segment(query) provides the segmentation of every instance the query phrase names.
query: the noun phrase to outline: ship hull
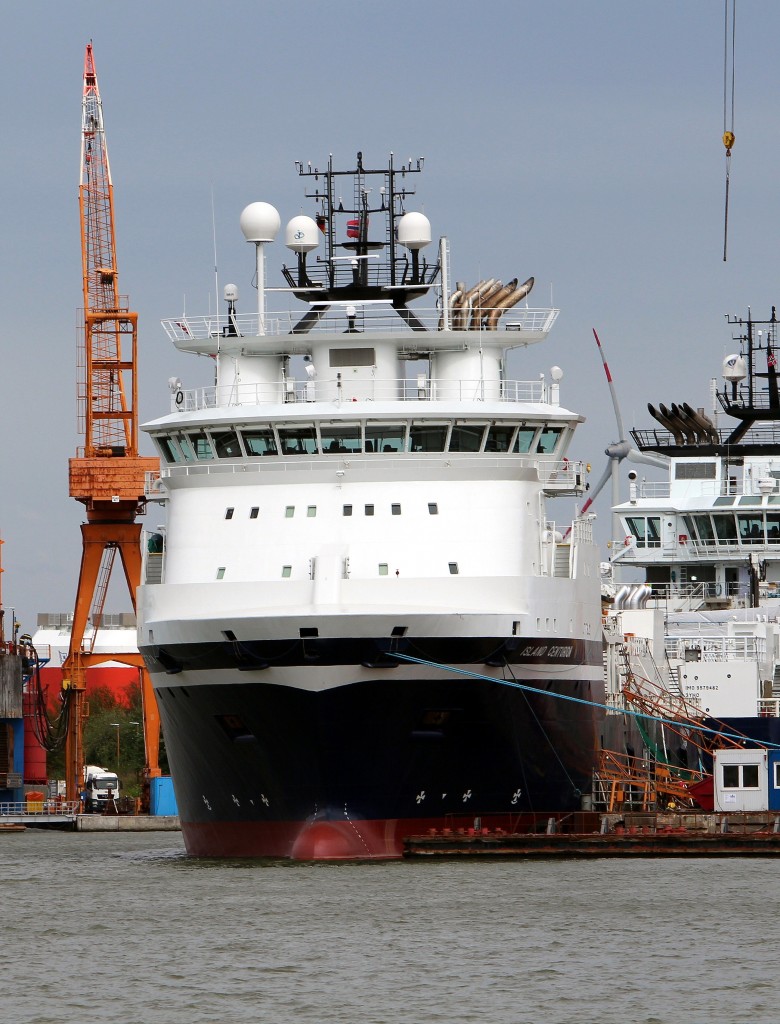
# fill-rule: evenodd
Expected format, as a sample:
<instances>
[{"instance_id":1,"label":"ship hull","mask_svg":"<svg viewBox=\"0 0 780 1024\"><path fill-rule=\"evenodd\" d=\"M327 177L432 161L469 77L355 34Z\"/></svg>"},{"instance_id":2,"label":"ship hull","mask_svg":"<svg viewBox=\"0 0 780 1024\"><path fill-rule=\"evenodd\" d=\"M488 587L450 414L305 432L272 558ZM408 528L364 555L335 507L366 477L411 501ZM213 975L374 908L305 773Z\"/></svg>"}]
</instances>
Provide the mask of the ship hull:
<instances>
[{"instance_id":1,"label":"ship hull","mask_svg":"<svg viewBox=\"0 0 780 1024\"><path fill-rule=\"evenodd\" d=\"M405 836L432 828L505 827L520 813L577 811L590 787L601 714L584 701L603 702L597 665L529 665L503 669L483 664L460 665L481 679L395 662L384 667L296 664L241 671L229 666L159 673L160 661L150 658L187 851L195 856L324 859L399 857ZM511 685L516 678L539 693Z\"/></svg>"}]
</instances>

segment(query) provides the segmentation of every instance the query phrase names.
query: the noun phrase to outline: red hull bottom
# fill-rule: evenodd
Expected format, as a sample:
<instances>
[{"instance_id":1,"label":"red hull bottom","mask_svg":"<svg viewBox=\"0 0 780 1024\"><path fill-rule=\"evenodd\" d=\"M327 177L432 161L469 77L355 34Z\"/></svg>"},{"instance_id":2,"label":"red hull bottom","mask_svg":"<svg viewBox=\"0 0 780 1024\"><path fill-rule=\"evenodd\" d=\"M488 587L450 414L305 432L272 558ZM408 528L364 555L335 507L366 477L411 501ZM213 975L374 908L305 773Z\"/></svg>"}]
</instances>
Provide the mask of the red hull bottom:
<instances>
[{"instance_id":1,"label":"red hull bottom","mask_svg":"<svg viewBox=\"0 0 780 1024\"><path fill-rule=\"evenodd\" d=\"M219 858L266 857L306 861L335 860L386 859L400 858L403 854L403 841L406 836L424 833L431 829L454 828L474 826L474 818L465 818L461 821L449 819L319 820L308 822L222 822L213 824L181 822L186 850L190 856ZM486 826L492 824L483 818L482 823Z\"/></svg>"}]
</instances>

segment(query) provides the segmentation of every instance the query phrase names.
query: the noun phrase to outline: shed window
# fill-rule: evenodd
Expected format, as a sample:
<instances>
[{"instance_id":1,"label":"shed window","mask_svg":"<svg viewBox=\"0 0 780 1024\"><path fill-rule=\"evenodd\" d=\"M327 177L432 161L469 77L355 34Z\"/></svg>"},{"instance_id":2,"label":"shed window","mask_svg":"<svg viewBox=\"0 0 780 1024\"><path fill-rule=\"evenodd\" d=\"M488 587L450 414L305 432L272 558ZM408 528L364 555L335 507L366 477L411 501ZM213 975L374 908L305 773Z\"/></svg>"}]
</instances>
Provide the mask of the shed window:
<instances>
[{"instance_id":1,"label":"shed window","mask_svg":"<svg viewBox=\"0 0 780 1024\"><path fill-rule=\"evenodd\" d=\"M285 518L293 518L295 511L295 506L286 506L285 511Z\"/></svg>"},{"instance_id":2,"label":"shed window","mask_svg":"<svg viewBox=\"0 0 780 1024\"><path fill-rule=\"evenodd\" d=\"M401 507L400 503L391 503L391 511L392 515L397 516L401 515Z\"/></svg>"},{"instance_id":3,"label":"shed window","mask_svg":"<svg viewBox=\"0 0 780 1024\"><path fill-rule=\"evenodd\" d=\"M373 516L375 510L373 504L366 504L364 510L366 516Z\"/></svg>"},{"instance_id":4,"label":"shed window","mask_svg":"<svg viewBox=\"0 0 780 1024\"><path fill-rule=\"evenodd\" d=\"M317 507L313 505L307 506L307 517L311 518L316 517L317 511Z\"/></svg>"},{"instance_id":5,"label":"shed window","mask_svg":"<svg viewBox=\"0 0 780 1024\"><path fill-rule=\"evenodd\" d=\"M437 515L439 510L438 509L438 504L435 502L428 502L428 511L430 515Z\"/></svg>"},{"instance_id":6,"label":"shed window","mask_svg":"<svg viewBox=\"0 0 780 1024\"><path fill-rule=\"evenodd\" d=\"M226 567L218 567L216 574L216 579L221 580L224 578Z\"/></svg>"},{"instance_id":7,"label":"shed window","mask_svg":"<svg viewBox=\"0 0 780 1024\"><path fill-rule=\"evenodd\" d=\"M449 573L454 575L459 573L459 568L457 562L449 562Z\"/></svg>"},{"instance_id":8,"label":"shed window","mask_svg":"<svg viewBox=\"0 0 780 1024\"><path fill-rule=\"evenodd\" d=\"M381 576L388 576L388 563L379 563L378 570L378 574Z\"/></svg>"},{"instance_id":9,"label":"shed window","mask_svg":"<svg viewBox=\"0 0 780 1024\"><path fill-rule=\"evenodd\" d=\"M257 519L259 514L259 507L252 507L250 510L250 516L249 514L250 519Z\"/></svg>"},{"instance_id":10,"label":"shed window","mask_svg":"<svg viewBox=\"0 0 780 1024\"><path fill-rule=\"evenodd\" d=\"M343 507L343 516L352 516L353 510L353 506L350 504L345 504Z\"/></svg>"},{"instance_id":11,"label":"shed window","mask_svg":"<svg viewBox=\"0 0 780 1024\"><path fill-rule=\"evenodd\" d=\"M234 514L234 507L228 507L225 512L225 519L228 520L232 519Z\"/></svg>"},{"instance_id":12,"label":"shed window","mask_svg":"<svg viewBox=\"0 0 780 1024\"><path fill-rule=\"evenodd\" d=\"M759 789L759 764L727 764L722 766L723 789Z\"/></svg>"},{"instance_id":13,"label":"shed window","mask_svg":"<svg viewBox=\"0 0 780 1024\"><path fill-rule=\"evenodd\" d=\"M291 565L284 565L282 568L282 578L291 578L291 570L292 569Z\"/></svg>"}]
</instances>

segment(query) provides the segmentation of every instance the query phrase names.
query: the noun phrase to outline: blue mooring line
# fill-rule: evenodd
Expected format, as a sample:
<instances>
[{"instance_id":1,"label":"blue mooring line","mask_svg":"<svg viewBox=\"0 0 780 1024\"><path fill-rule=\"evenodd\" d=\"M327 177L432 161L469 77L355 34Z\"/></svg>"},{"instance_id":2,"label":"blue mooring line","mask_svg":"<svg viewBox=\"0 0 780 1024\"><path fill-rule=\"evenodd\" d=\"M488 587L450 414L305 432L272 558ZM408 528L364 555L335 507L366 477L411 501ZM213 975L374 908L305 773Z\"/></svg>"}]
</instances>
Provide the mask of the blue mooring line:
<instances>
[{"instance_id":1,"label":"blue mooring line","mask_svg":"<svg viewBox=\"0 0 780 1024\"><path fill-rule=\"evenodd\" d=\"M780 749L780 744L769 741L761 742L742 735L725 732L700 725L694 725L637 711L612 707L585 699L541 689L514 681L486 675L460 668L418 658L394 651L392 657L409 662L476 679L500 684L548 697L552 697L596 708L603 711L611 711L664 724L672 725L681 728L687 728L743 742L747 741L761 748L769 748Z\"/></svg>"}]
</instances>

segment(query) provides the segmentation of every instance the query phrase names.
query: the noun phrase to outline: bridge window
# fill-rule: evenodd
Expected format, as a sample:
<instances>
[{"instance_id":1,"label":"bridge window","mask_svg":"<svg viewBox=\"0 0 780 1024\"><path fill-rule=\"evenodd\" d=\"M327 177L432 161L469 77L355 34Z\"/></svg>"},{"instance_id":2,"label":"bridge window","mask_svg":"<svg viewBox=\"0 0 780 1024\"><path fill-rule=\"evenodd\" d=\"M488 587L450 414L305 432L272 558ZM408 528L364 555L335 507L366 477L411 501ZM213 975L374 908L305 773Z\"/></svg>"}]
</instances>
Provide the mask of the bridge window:
<instances>
[{"instance_id":1,"label":"bridge window","mask_svg":"<svg viewBox=\"0 0 780 1024\"><path fill-rule=\"evenodd\" d=\"M429 424L412 424L410 431L409 449L413 452L444 452L448 429L447 424Z\"/></svg>"},{"instance_id":2,"label":"bridge window","mask_svg":"<svg viewBox=\"0 0 780 1024\"><path fill-rule=\"evenodd\" d=\"M451 431L449 450L453 452L476 452L480 451L485 428L485 424L454 424Z\"/></svg>"},{"instance_id":3,"label":"bridge window","mask_svg":"<svg viewBox=\"0 0 780 1024\"><path fill-rule=\"evenodd\" d=\"M710 545L715 543L715 538L711 521L709 515L695 515L694 518L700 542L705 545Z\"/></svg>"},{"instance_id":4,"label":"bridge window","mask_svg":"<svg viewBox=\"0 0 780 1024\"><path fill-rule=\"evenodd\" d=\"M334 453L357 453L362 451L362 442L360 424L345 426L321 425L320 434L322 445L323 454Z\"/></svg>"},{"instance_id":5,"label":"bridge window","mask_svg":"<svg viewBox=\"0 0 780 1024\"><path fill-rule=\"evenodd\" d=\"M759 514L741 514L737 516L740 539L743 544L762 544L765 542L763 516Z\"/></svg>"},{"instance_id":6,"label":"bridge window","mask_svg":"<svg viewBox=\"0 0 780 1024\"><path fill-rule=\"evenodd\" d=\"M218 458L240 458L242 455L236 432L231 430L218 432L211 431L211 436Z\"/></svg>"},{"instance_id":7,"label":"bridge window","mask_svg":"<svg viewBox=\"0 0 780 1024\"><path fill-rule=\"evenodd\" d=\"M278 454L276 440L273 431L269 428L254 428L241 431L242 437L246 452L248 456L259 456L274 455Z\"/></svg>"},{"instance_id":8,"label":"bridge window","mask_svg":"<svg viewBox=\"0 0 780 1024\"><path fill-rule=\"evenodd\" d=\"M637 548L654 547L660 547L660 517L628 517L626 521L629 530L631 534L635 539Z\"/></svg>"},{"instance_id":9,"label":"bridge window","mask_svg":"<svg viewBox=\"0 0 780 1024\"><path fill-rule=\"evenodd\" d=\"M780 513L774 512L768 512L766 516L767 539L770 544L780 544Z\"/></svg>"},{"instance_id":10,"label":"bridge window","mask_svg":"<svg viewBox=\"0 0 780 1024\"><path fill-rule=\"evenodd\" d=\"M715 526L717 540L722 543L733 544L737 543L738 537L735 520L733 515L725 514L713 514L712 518Z\"/></svg>"},{"instance_id":11,"label":"bridge window","mask_svg":"<svg viewBox=\"0 0 780 1024\"><path fill-rule=\"evenodd\" d=\"M485 444L485 451L490 452L509 452L515 428L512 426L494 424L489 427Z\"/></svg>"},{"instance_id":12,"label":"bridge window","mask_svg":"<svg viewBox=\"0 0 780 1024\"><path fill-rule=\"evenodd\" d=\"M164 459L168 463L179 463L184 461L184 457L176 444L172 438L166 435L159 435L155 437Z\"/></svg>"},{"instance_id":13,"label":"bridge window","mask_svg":"<svg viewBox=\"0 0 780 1024\"><path fill-rule=\"evenodd\" d=\"M544 454L553 454L563 431L562 427L545 426L542 430L540 436L537 446L537 453Z\"/></svg>"},{"instance_id":14,"label":"bridge window","mask_svg":"<svg viewBox=\"0 0 780 1024\"><path fill-rule=\"evenodd\" d=\"M530 452L534 438L536 434L536 427L523 425L518 428L517 437L513 448L513 452L523 454Z\"/></svg>"},{"instance_id":15,"label":"bridge window","mask_svg":"<svg viewBox=\"0 0 780 1024\"><path fill-rule=\"evenodd\" d=\"M282 453L286 455L316 455L318 451L316 432L313 425L279 428L279 436Z\"/></svg>"},{"instance_id":16,"label":"bridge window","mask_svg":"<svg viewBox=\"0 0 780 1024\"><path fill-rule=\"evenodd\" d=\"M379 424L368 422L365 428L366 452L384 453L401 452L405 450L406 424Z\"/></svg>"},{"instance_id":17,"label":"bridge window","mask_svg":"<svg viewBox=\"0 0 780 1024\"><path fill-rule=\"evenodd\" d=\"M194 459L198 461L206 461L213 460L214 456L210 440L204 432L198 433L188 433L187 436Z\"/></svg>"}]
</instances>

